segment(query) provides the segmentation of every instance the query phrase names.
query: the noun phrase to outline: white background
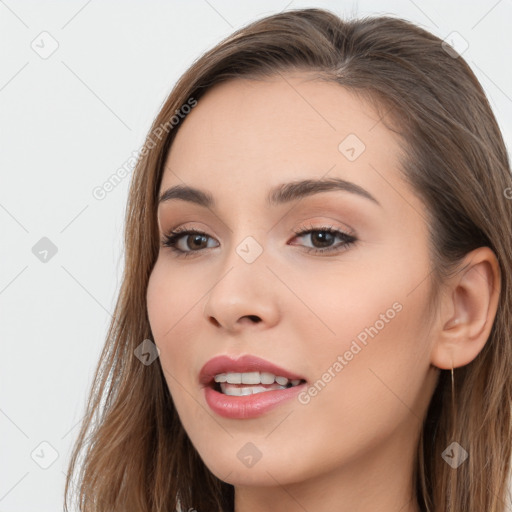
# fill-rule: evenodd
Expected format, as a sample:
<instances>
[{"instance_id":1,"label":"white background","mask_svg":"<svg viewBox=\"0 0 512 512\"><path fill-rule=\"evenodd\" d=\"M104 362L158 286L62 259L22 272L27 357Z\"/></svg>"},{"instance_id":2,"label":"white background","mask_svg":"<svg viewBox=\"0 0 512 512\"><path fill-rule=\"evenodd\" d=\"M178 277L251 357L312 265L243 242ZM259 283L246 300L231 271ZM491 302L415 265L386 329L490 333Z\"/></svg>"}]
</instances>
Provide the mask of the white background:
<instances>
[{"instance_id":1,"label":"white background","mask_svg":"<svg viewBox=\"0 0 512 512\"><path fill-rule=\"evenodd\" d=\"M0 0L0 262L0 512L62 511L62 495L69 454L85 405L85 400L113 310L123 268L122 231L130 175L101 201L92 196L93 188L100 186L140 148L152 121L179 76L203 52L246 23L281 10L317 6L349 17L372 14L392 14L415 22L443 39L455 30L470 44L463 54L488 94L510 150L512 133L512 73L510 63L512 44L512 0L453 1L440 0L334 1L315 2L281 1L239 2L224 0L110 2L95 0L56 2ZM44 30L60 45L52 55L44 60L30 46ZM48 237L59 251L44 264L32 253L32 248L42 237ZM40 442L49 443L59 456L46 470L34 461L51 463L52 449Z\"/></svg>"}]
</instances>

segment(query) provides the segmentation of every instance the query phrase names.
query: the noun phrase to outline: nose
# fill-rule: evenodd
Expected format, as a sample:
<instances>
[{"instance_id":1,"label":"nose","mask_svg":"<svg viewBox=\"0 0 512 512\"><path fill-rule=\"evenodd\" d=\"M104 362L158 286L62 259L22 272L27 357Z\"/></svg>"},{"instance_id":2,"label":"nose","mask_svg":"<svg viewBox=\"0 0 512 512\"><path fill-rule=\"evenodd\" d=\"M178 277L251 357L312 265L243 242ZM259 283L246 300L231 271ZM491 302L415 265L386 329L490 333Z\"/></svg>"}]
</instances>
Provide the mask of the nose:
<instances>
[{"instance_id":1,"label":"nose","mask_svg":"<svg viewBox=\"0 0 512 512\"><path fill-rule=\"evenodd\" d=\"M236 258L229 258L230 265L216 282L207 297L203 310L205 319L216 327L234 333L255 325L260 329L266 329L275 325L279 320L280 314L278 297L279 289L275 278L266 266L262 258L252 263L247 263L241 259L236 262Z\"/></svg>"}]
</instances>

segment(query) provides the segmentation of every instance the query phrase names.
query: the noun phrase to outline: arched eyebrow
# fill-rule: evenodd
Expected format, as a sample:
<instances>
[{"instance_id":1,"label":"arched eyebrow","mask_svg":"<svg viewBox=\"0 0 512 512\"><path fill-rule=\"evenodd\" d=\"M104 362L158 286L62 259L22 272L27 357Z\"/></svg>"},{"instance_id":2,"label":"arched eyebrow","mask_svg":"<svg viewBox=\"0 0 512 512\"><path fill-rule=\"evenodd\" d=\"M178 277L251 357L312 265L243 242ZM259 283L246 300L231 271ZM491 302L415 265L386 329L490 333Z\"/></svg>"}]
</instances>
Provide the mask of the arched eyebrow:
<instances>
[{"instance_id":1,"label":"arched eyebrow","mask_svg":"<svg viewBox=\"0 0 512 512\"><path fill-rule=\"evenodd\" d=\"M304 197L328 191L342 191L352 193L369 200L380 206L382 206L377 199L365 189L359 185L339 178L317 179L308 179L281 184L272 189L267 196L267 206L276 206L291 202ZM159 205L165 202L173 200L181 200L191 202L207 208L215 208L216 205L213 197L209 192L185 185L176 185L168 189L161 194L158 201Z\"/></svg>"}]
</instances>

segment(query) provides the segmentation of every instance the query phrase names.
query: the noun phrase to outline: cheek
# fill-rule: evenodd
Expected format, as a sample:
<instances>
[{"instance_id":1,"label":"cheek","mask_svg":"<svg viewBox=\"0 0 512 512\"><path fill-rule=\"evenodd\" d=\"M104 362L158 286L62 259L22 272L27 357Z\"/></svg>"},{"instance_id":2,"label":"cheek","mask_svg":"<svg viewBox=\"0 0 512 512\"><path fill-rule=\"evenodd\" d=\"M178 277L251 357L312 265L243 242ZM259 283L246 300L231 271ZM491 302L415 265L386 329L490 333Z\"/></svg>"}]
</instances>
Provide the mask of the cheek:
<instances>
[{"instance_id":1,"label":"cheek","mask_svg":"<svg viewBox=\"0 0 512 512\"><path fill-rule=\"evenodd\" d=\"M167 267L164 261L158 260L149 279L147 291L147 304L148 316L154 341L160 351L160 362L170 389L172 389L174 379L170 376L182 379L184 369L189 368L191 346L190 339L188 339L184 328L195 313L194 306L201 296L200 290L189 285L185 285L185 279Z\"/></svg>"},{"instance_id":2,"label":"cheek","mask_svg":"<svg viewBox=\"0 0 512 512\"><path fill-rule=\"evenodd\" d=\"M425 319L428 295L428 262L420 255L412 259L402 251L380 259L381 265L374 262L366 266L337 272L317 272L314 279L303 280L300 288L295 288L298 293L316 314L316 318L296 319L302 325L300 337L303 352L308 355L312 375L319 381L318 394L324 395L318 402L325 402L321 410L333 412L337 411L342 415L345 408L357 410L362 417L370 413L372 407L381 408L383 404L403 406L396 395L402 396L413 401L430 366L429 350L430 346Z\"/></svg>"},{"instance_id":3,"label":"cheek","mask_svg":"<svg viewBox=\"0 0 512 512\"><path fill-rule=\"evenodd\" d=\"M385 279L375 275L360 275L359 286L349 286L350 293L338 294L339 315L330 315L331 322L338 335L330 344L319 344L315 355L316 379L304 400L315 410L319 420L332 435L341 430L354 439L364 435L376 440L385 436L400 422L412 415L421 416L422 398L422 387L430 367L428 334L424 320L428 288L426 281L411 291L417 284L417 279L407 275L399 277L390 272Z\"/></svg>"},{"instance_id":4,"label":"cheek","mask_svg":"<svg viewBox=\"0 0 512 512\"><path fill-rule=\"evenodd\" d=\"M309 386L294 414L294 423L302 425L301 434L303 446L311 447L309 454L314 461L315 449L324 454L326 462L335 465L337 461L346 460L365 451L370 457L372 451L405 424L415 425L425 406L424 384L429 368L429 361L423 334L418 329L418 320L421 316L421 302L401 297L401 307L388 312L388 324L384 320L378 321L380 312L386 314L387 309L376 302L363 313L353 317L340 315L338 323L340 330L344 327L357 334L344 336L337 342L328 346L319 344L317 349L308 353L316 370ZM332 440L329 453L323 451L322 440ZM389 307L389 297L381 303ZM294 449L291 442L287 449Z\"/></svg>"},{"instance_id":5,"label":"cheek","mask_svg":"<svg viewBox=\"0 0 512 512\"><path fill-rule=\"evenodd\" d=\"M402 273L400 276L393 275L393 271L373 262L362 264L355 261L344 265L340 264L336 270L332 265L306 273L301 269L302 275L288 275L288 282L293 282L293 292L300 302L291 297L283 316L293 317L293 322L301 326L297 341L313 343L317 349L328 354L338 351L348 350L352 340L358 337L362 343L370 337L370 332L389 330L388 325L399 321L400 312L408 299L405 294L413 286L408 282L413 279ZM304 350L311 351L312 346L306 346Z\"/></svg>"},{"instance_id":6,"label":"cheek","mask_svg":"<svg viewBox=\"0 0 512 512\"><path fill-rule=\"evenodd\" d=\"M174 338L176 333L181 329L191 315L197 314L194 308L199 307L198 303L205 291L200 282L194 282L194 275L186 275L182 272L178 272L174 266L165 260L165 256L161 256L156 263L149 279L147 291L147 301L148 315L154 337L164 345Z\"/></svg>"},{"instance_id":7,"label":"cheek","mask_svg":"<svg viewBox=\"0 0 512 512\"><path fill-rule=\"evenodd\" d=\"M201 334L203 304L202 299L211 285L197 272L188 272L180 271L178 266L166 258L164 253L156 263L149 279L147 291L147 302L148 316L154 341L160 351L160 364L175 406L183 422L189 426L188 417L200 414L196 400L191 398L191 393L196 392L196 376L193 364L205 348L200 341L205 338Z\"/></svg>"}]
</instances>

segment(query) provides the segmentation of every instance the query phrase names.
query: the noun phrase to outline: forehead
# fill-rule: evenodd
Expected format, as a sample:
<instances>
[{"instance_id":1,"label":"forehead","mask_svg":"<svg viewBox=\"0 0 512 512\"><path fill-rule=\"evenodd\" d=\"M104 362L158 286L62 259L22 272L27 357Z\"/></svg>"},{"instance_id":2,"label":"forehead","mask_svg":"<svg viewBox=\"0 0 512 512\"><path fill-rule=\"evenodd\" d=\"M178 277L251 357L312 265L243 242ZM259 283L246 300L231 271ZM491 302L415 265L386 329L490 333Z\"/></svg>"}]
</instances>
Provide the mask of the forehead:
<instances>
[{"instance_id":1,"label":"forehead","mask_svg":"<svg viewBox=\"0 0 512 512\"><path fill-rule=\"evenodd\" d=\"M336 177L356 183L372 191L381 192L385 179L397 181L398 154L401 150L395 135L380 120L380 115L371 105L356 94L336 83L317 79L309 74L288 74L262 80L235 79L216 85L203 96L181 125L168 155L161 187L161 191L172 185L187 184L221 194L228 188L238 192L268 189L286 181L309 178Z\"/></svg>"},{"instance_id":2,"label":"forehead","mask_svg":"<svg viewBox=\"0 0 512 512\"><path fill-rule=\"evenodd\" d=\"M182 145L180 139L196 137L204 141L200 151L208 149L206 143L228 143L232 141L245 142L244 154L264 143L268 146L278 146L288 142L286 146L310 141L316 145L323 140L326 145L342 139L347 133L353 133L368 142L376 142L381 136L393 137L379 121L380 116L371 105L363 100L355 93L334 82L316 79L309 75L294 74L259 80L237 79L216 85L203 96L182 125L174 142L174 146Z\"/></svg>"}]
</instances>

